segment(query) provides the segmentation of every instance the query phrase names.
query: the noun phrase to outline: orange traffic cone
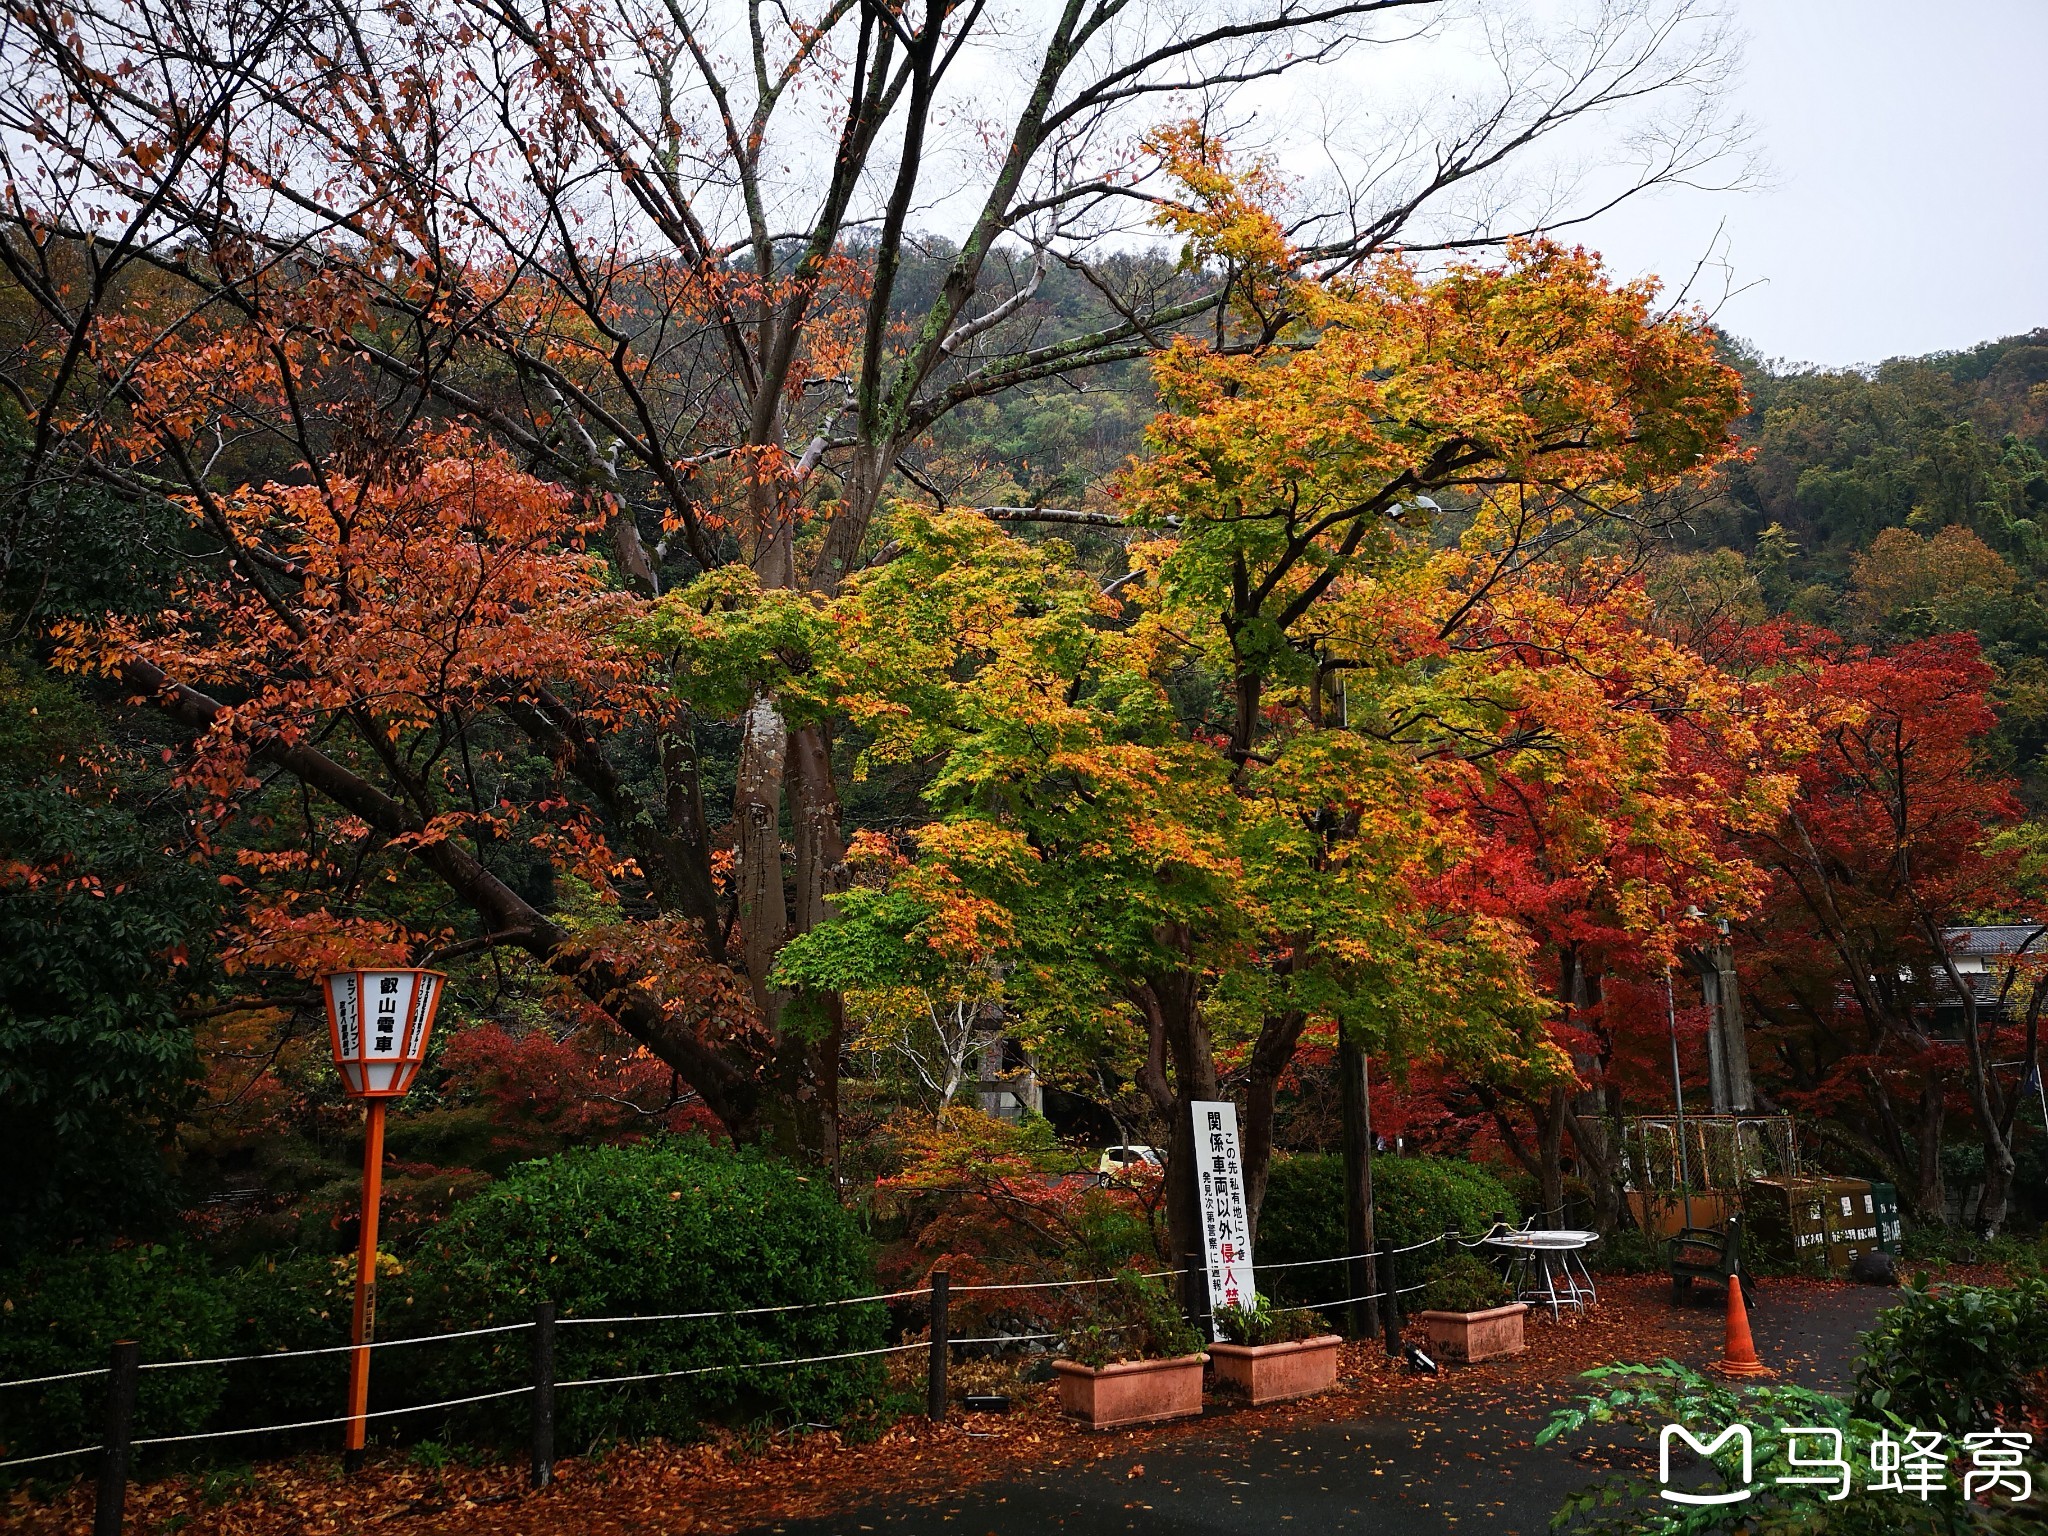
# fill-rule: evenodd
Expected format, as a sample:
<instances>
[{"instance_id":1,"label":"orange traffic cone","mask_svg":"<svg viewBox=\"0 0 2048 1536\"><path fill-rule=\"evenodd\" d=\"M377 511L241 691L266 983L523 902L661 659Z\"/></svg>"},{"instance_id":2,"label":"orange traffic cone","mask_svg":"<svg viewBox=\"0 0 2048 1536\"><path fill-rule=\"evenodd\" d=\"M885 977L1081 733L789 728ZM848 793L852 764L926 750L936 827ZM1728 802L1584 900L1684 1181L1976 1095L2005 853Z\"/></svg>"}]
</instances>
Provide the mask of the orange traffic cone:
<instances>
[{"instance_id":1,"label":"orange traffic cone","mask_svg":"<svg viewBox=\"0 0 2048 1536\"><path fill-rule=\"evenodd\" d=\"M1718 1374L1733 1377L1768 1377L1776 1374L1761 1363L1755 1351L1739 1276L1730 1276L1727 1285L1727 1307L1723 1358L1714 1368Z\"/></svg>"}]
</instances>

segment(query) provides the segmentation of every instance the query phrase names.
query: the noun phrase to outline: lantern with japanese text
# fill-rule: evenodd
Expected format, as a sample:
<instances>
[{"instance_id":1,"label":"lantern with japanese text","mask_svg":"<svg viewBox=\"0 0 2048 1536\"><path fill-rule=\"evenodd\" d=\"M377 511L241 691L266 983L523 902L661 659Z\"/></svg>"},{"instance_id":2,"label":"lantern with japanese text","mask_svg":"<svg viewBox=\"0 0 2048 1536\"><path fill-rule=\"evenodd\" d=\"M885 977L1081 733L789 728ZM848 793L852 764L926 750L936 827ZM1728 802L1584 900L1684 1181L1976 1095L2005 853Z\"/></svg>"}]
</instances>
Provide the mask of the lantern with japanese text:
<instances>
[{"instance_id":1,"label":"lantern with japanese text","mask_svg":"<svg viewBox=\"0 0 2048 1536\"><path fill-rule=\"evenodd\" d=\"M363 1191L344 1448L346 1465L353 1471L362 1464L366 1434L368 1372L375 1320L377 1241L386 1103L404 1096L420 1072L446 977L441 972L414 969L359 969L331 973L323 979L334 1059L346 1094L366 1101Z\"/></svg>"},{"instance_id":2,"label":"lantern with japanese text","mask_svg":"<svg viewBox=\"0 0 2048 1536\"><path fill-rule=\"evenodd\" d=\"M352 1097L374 1100L401 1097L409 1090L423 1060L446 976L442 972L396 969L341 971L324 978L333 1054L347 1093Z\"/></svg>"}]
</instances>

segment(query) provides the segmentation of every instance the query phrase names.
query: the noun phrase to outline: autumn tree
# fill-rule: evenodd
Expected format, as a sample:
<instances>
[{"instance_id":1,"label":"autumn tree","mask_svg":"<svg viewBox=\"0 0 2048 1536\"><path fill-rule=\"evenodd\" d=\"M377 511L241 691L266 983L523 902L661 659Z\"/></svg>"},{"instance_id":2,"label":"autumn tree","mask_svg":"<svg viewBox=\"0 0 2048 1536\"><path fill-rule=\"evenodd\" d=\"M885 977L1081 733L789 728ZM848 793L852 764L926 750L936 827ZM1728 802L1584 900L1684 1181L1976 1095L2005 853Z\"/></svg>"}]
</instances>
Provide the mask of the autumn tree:
<instances>
[{"instance_id":1,"label":"autumn tree","mask_svg":"<svg viewBox=\"0 0 2048 1536\"><path fill-rule=\"evenodd\" d=\"M1494 627L1460 637L1460 649L1496 647L1514 659L1494 671L1525 670L1515 709L1491 733L1504 746L1458 785L1452 805L1475 827L1476 849L1460 876L1467 900L1528 933L1552 1004L1551 1036L1573 1063L1572 1075L1547 1081L1479 1076L1469 1086L1497 1123L1503 1142L1537 1182L1543 1210L1560 1210L1564 1199L1562 1160L1567 1139L1594 1200L1597 1223L1605 1230L1617 1220L1625 1174L1621 1159L1622 1078L1616 1064L1629 1056L1646 1020L1638 1000L1705 930L1699 913L1747 913L1762 893L1758 871L1730 842L1730 833L1776 825L1792 785L1781 763L1804 742L1744 697L1736 680L1658 631L1647 595L1627 564L1611 559L1562 563L1544 572L1540 605L1505 633ZM1661 1046L1666 1024L1660 995L1649 1019ZM1524 1135L1515 1106L1529 1119Z\"/></svg>"},{"instance_id":2,"label":"autumn tree","mask_svg":"<svg viewBox=\"0 0 2048 1536\"><path fill-rule=\"evenodd\" d=\"M1975 629L1995 623L1994 608L2010 594L2019 577L2010 564L1967 527L1948 526L1926 539L1906 528L1885 528L1852 565L1849 609L1864 633L1877 637L1900 635L1910 638Z\"/></svg>"},{"instance_id":3,"label":"autumn tree","mask_svg":"<svg viewBox=\"0 0 2048 1536\"><path fill-rule=\"evenodd\" d=\"M72 657L108 667L195 732L195 785L211 794L273 772L305 786L377 863L427 872L447 899L412 914L365 914L355 878L295 893L299 917L423 952L455 945L523 949L687 1077L732 1129L831 1155L841 1022L829 996L788 1029L774 960L845 878L831 719L793 720L773 690L738 699L721 718L648 710L603 640L572 656L550 631L536 660L471 639L467 616L438 612L433 643L464 664L388 711L359 649L335 666L307 640L350 601L357 506L378 491L441 538L439 477L490 479L500 509L550 502L549 554L579 613L734 567L765 589L830 595L882 547L875 512L934 424L963 403L1151 353L1178 331L1210 326L1225 352L1264 345L1291 317L1215 325L1261 255L1209 244L1180 265L1129 260L1116 239L1179 195L1140 131L1185 97L1221 112L1233 92L1406 35L1433 8L1416 0L1338 0L1164 13L1114 0L1079 0L1033 13L1026 48L979 3L825 0L803 15L759 4L532 9L501 0L382 6L11 0L0 118L8 232L0 251L30 317L15 360L31 485L84 473L139 503L178 502L209 537L179 591L195 622L74 642ZM1290 265L1341 274L1392 247L1491 241L1697 172L1728 145L1711 110L1728 54L1712 15L1648 0L1554 39L1489 37L1504 68L1494 100L1436 123L1397 124L1355 197L1303 195L1290 214ZM1646 101L1675 109L1620 135L1627 163L1573 207L1494 197L1515 165L1582 126L1626 120ZM606 908L581 932L503 875L515 811ZM909 284L906 248L934 206L962 211L938 281ZM739 734L730 808L705 801L705 751L730 726ZM380 581L417 603L408 531L388 527ZM1038 302L1055 267L1094 297L1065 315ZM490 612L508 639L534 591ZM229 671L227 656L288 666L284 675ZM451 420L477 445L436 459ZM743 985L691 987L708 965Z\"/></svg>"},{"instance_id":4,"label":"autumn tree","mask_svg":"<svg viewBox=\"0 0 2048 1536\"><path fill-rule=\"evenodd\" d=\"M1253 179L1238 176L1193 132L1170 144L1197 196L1179 220L1194 241L1232 245L1248 266L1236 303L1243 324L1286 306L1306 317L1279 345L1239 352L1181 340L1154 365L1165 408L1118 493L1126 515L1151 534L1113 594L964 528L938 531L962 549L956 572L933 567L929 540L850 588L834 632L849 653L847 709L900 752L939 756L932 825L892 887L925 891L930 914L890 928L904 951L941 943L958 923L1013 967L1012 996L1035 969L1048 1006L1083 1010L1068 1032L1134 1030L1133 1075L1169 1127L1168 1233L1176 1255L1197 1248L1190 1101L1217 1097L1231 1067L1247 1099L1247 1193L1256 1204L1270 1154L1274 1089L1311 1020L1334 1021L1398 1059L1437 1054L1555 1073L1521 924L1486 909L1458 879L1479 842L1458 791L1501 770L1558 780L1581 758L1612 764L1603 788L1625 808L1666 774L1653 710L1628 720L1598 680L1624 648L1673 688L1686 663L1633 635L1601 635L1546 592L1545 557L1613 510L1723 454L1740 393L1694 316L1656 312L1648 285L1613 285L1584 253L1522 244L1501 264L1460 263L1434 279L1390 258L1359 279L1307 288L1291 275ZM879 951L872 923L825 924L784 962L823 983ZM689 633L721 631L702 602L688 611Z\"/></svg>"},{"instance_id":5,"label":"autumn tree","mask_svg":"<svg viewBox=\"0 0 2048 1536\"><path fill-rule=\"evenodd\" d=\"M1993 676L1969 636L1949 635L1874 654L1821 633L1773 629L1754 641L1759 683L1813 722L1818 748L1793 764L1800 788L1783 821L1745 839L1752 856L1771 873L1772 894L1749 933L1749 991L1780 1034L1788 1096L1865 1128L1838 1128L1869 1161L1888 1168L1924 1221L1946 1220L1941 1163L1950 1097L1960 1088L1985 1149L1986 1187L1980 1220L1993 1230L2002 1222L2011 1176L2012 1098L1989 1067L2001 1027L1958 971L1944 930L1987 914L2013 916L2015 853L1996 838L2018 815L2013 785L1985 761L1982 747L1996 720L1987 695ZM1935 1007L1944 1001L1961 1009L1963 1025L1952 1039L1935 1027Z\"/></svg>"}]
</instances>

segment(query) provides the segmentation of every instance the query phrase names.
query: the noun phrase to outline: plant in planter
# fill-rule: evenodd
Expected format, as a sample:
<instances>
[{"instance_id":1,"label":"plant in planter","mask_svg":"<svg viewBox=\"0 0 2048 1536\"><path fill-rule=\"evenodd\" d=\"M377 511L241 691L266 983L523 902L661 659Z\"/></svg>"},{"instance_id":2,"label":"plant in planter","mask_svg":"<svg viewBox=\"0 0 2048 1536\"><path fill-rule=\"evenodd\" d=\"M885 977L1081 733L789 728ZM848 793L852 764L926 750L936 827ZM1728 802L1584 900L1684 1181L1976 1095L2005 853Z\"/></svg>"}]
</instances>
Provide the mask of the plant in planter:
<instances>
[{"instance_id":1,"label":"plant in planter","mask_svg":"<svg viewBox=\"0 0 2048 1536\"><path fill-rule=\"evenodd\" d=\"M1193 1416L1201 1411L1202 1368L1205 1361L1200 1334L1185 1321L1167 1288L1156 1279L1126 1269L1117 1273L1114 1284L1093 1293L1083 1317L1067 1332L1068 1358L1052 1363L1059 1380L1062 1411L1098 1429Z\"/></svg>"},{"instance_id":2,"label":"plant in planter","mask_svg":"<svg viewBox=\"0 0 2048 1536\"><path fill-rule=\"evenodd\" d=\"M1275 1311L1261 1294L1250 1307L1220 1308L1215 1321L1223 1340L1210 1347L1219 1386L1245 1393L1253 1405L1292 1399L1332 1389L1336 1384L1339 1336L1321 1332L1318 1316L1310 1308Z\"/></svg>"},{"instance_id":3,"label":"plant in planter","mask_svg":"<svg viewBox=\"0 0 2048 1536\"><path fill-rule=\"evenodd\" d=\"M1522 1352L1527 1305L1513 1301L1503 1280L1487 1263L1469 1254L1459 1254L1443 1262L1420 1295L1422 1309L1416 1314L1440 1356L1468 1363Z\"/></svg>"}]
</instances>

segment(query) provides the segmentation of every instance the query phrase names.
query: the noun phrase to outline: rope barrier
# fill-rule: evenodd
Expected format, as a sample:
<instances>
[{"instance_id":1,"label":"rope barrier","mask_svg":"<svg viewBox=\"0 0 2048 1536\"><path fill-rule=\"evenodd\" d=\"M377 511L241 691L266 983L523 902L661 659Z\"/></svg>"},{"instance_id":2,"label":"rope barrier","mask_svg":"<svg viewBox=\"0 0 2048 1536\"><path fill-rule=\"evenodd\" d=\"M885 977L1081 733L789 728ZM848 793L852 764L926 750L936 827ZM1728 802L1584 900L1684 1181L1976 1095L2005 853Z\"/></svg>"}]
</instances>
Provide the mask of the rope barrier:
<instances>
[{"instance_id":1,"label":"rope barrier","mask_svg":"<svg viewBox=\"0 0 2048 1536\"><path fill-rule=\"evenodd\" d=\"M100 1445L91 1445L26 1457L0 1461L0 1469L24 1466L58 1459L66 1457L97 1452L105 1448Z\"/></svg>"},{"instance_id":2,"label":"rope barrier","mask_svg":"<svg viewBox=\"0 0 2048 1536\"><path fill-rule=\"evenodd\" d=\"M108 1367L95 1368L39 1377L0 1382L0 1388L45 1384L108 1374Z\"/></svg>"},{"instance_id":3,"label":"rope barrier","mask_svg":"<svg viewBox=\"0 0 2048 1536\"><path fill-rule=\"evenodd\" d=\"M819 1310L931 1295L930 1287L829 1301L775 1305L752 1308L663 1314L567 1318L557 1319L557 1327L696 1320L777 1314L809 1310Z\"/></svg>"},{"instance_id":4,"label":"rope barrier","mask_svg":"<svg viewBox=\"0 0 2048 1536\"><path fill-rule=\"evenodd\" d=\"M919 1342L787 1359L714 1365L557 1382L556 1389L620 1385L714 1374L823 1364L926 1350L929 1342ZM931 1296L930 1286L829 1301L682 1313L559 1319L556 1326L584 1326L750 1317L820 1310ZM134 1439L133 1447L189 1443L334 1426L352 1421L352 1414L303 1421ZM358 1345L345 1345L142 1364L137 1369L156 1370L324 1356L352 1352ZM1487 1235L1468 1243L1455 1230L1396 1249L1261 1266L1266 1271L1311 1267L1412 1253L1446 1242L1475 1247L1502 1229L1498 1223ZM377 1420L496 1401L530 1394L535 1388L528 1386L379 1410L360 1416ZM991 1283L958 1287L954 1295L1079 1288L1116 1283L1117 1275L1068 1280ZM453 1332L374 1341L366 1347L381 1348L509 1334L534 1328L530 1321ZM1421 1283L1322 1302L1272 1309L1281 1313L1332 1309L1414 1293L1426 1287ZM971 1337L947 1341L960 1346L1010 1345L1062 1339L1056 1331ZM108 1367L99 1367L3 1382L0 1387L36 1386L108 1375ZM0 1461L0 1470L33 1465L101 1451L103 1446L93 1445ZM1143 1272L1139 1278L1164 1279L1185 1275L1184 1269Z\"/></svg>"},{"instance_id":5,"label":"rope barrier","mask_svg":"<svg viewBox=\"0 0 2048 1536\"><path fill-rule=\"evenodd\" d=\"M1363 1301L1385 1299L1389 1296L1407 1295L1427 1288L1426 1283L1397 1288L1393 1292L1375 1291L1356 1296L1304 1305L1269 1309L1275 1313L1287 1313L1311 1310L1332 1309Z\"/></svg>"},{"instance_id":6,"label":"rope barrier","mask_svg":"<svg viewBox=\"0 0 2048 1536\"><path fill-rule=\"evenodd\" d=\"M318 1356L352 1352L358 1348L376 1349L446 1341L526 1330L535 1326L529 1321L447 1333L420 1335L371 1341L365 1345L346 1344L285 1351L274 1351L225 1357L141 1363L139 1370L155 1370Z\"/></svg>"},{"instance_id":7,"label":"rope barrier","mask_svg":"<svg viewBox=\"0 0 2048 1536\"><path fill-rule=\"evenodd\" d=\"M557 1319L556 1327L600 1326L738 1318L825 1310L930 1296L929 1286L834 1300L733 1309L655 1314L565 1318ZM347 1344L187 1360L147 1362L137 1367L141 1370L159 1370L305 1358L350 1353L359 1347L381 1349L521 1332L535 1326L529 1321L452 1332L376 1340L365 1346ZM990 1283L955 1286L950 1293L955 1296L1020 1291L1083 1288L1117 1283L1117 1275L1067 1280ZM70 1372L0 1382L0 1389L42 1385L107 1375L106 1366ZM1347 1263L1357 1259L1380 1257L1378 1249L1374 1252L1256 1266L1257 1273ZM1453 1231L1387 1252L1395 1256L1416 1252L1452 1239L1469 1248L1485 1242L1498 1227L1469 1243ZM1140 1279L1171 1279L1186 1275L1186 1269L1174 1268L1140 1273ZM344 1422L344 1419L311 1421L306 1425L282 1425L269 1428L286 1429ZM256 1433L259 1429L217 1432L223 1434ZM815 1362L808 1361L767 1362L768 1365ZM1316 1306L1338 1306L1349 1302L1330 1302ZM385 1412L414 1412L419 1407ZM1349 1300L1376 1299L1380 1292L1371 1297L1357 1297ZM747 1367L713 1367L704 1369L742 1369ZM816 1357L820 1360L856 1356ZM0 1466L20 1464L8 1461ZM1306 1310L1298 1307L1279 1310Z\"/></svg>"},{"instance_id":8,"label":"rope barrier","mask_svg":"<svg viewBox=\"0 0 2048 1536\"><path fill-rule=\"evenodd\" d=\"M1329 1265L1350 1262L1357 1259L1380 1257L1380 1250L1375 1249L1359 1253L1339 1256L1330 1258L1254 1265L1255 1274L1288 1269ZM1414 1252L1438 1244L1451 1234L1440 1234L1416 1244L1388 1251L1392 1256Z\"/></svg>"},{"instance_id":9,"label":"rope barrier","mask_svg":"<svg viewBox=\"0 0 2048 1536\"><path fill-rule=\"evenodd\" d=\"M130 1442L134 1447L184 1443L318 1427L326 1427L349 1422L356 1416L344 1415L285 1424L254 1426L174 1436L138 1438ZM378 1419L496 1400L530 1393L534 1387L527 1385L514 1388L460 1398L379 1410L361 1415L363 1419Z\"/></svg>"},{"instance_id":10,"label":"rope barrier","mask_svg":"<svg viewBox=\"0 0 2048 1536\"><path fill-rule=\"evenodd\" d=\"M1374 1291L1357 1296L1331 1301L1268 1309L1275 1315L1346 1306L1356 1302L1384 1299L1388 1293L1381 1291Z\"/></svg>"},{"instance_id":11,"label":"rope barrier","mask_svg":"<svg viewBox=\"0 0 2048 1536\"><path fill-rule=\"evenodd\" d=\"M555 1383L556 1391L577 1387L625 1384L742 1370L750 1370L823 1363L912 1351L927 1351L930 1346L926 1340L912 1343L815 1357L801 1357L783 1360L691 1368L672 1371L643 1373L613 1377L582 1379Z\"/></svg>"},{"instance_id":12,"label":"rope barrier","mask_svg":"<svg viewBox=\"0 0 2048 1536\"><path fill-rule=\"evenodd\" d=\"M965 1294L1025 1290L1046 1290L1096 1286L1117 1283L1119 1276L1113 1275L1076 1280L999 1283L954 1286L949 1294L957 1296ZM1139 1279L1174 1278L1188 1273L1183 1268L1140 1273Z\"/></svg>"},{"instance_id":13,"label":"rope barrier","mask_svg":"<svg viewBox=\"0 0 2048 1536\"><path fill-rule=\"evenodd\" d=\"M1349 1262L1354 1259L1375 1256L1369 1252L1323 1259L1292 1261L1271 1264L1261 1263L1254 1266L1255 1273L1263 1273L1308 1267L1312 1267Z\"/></svg>"}]
</instances>

